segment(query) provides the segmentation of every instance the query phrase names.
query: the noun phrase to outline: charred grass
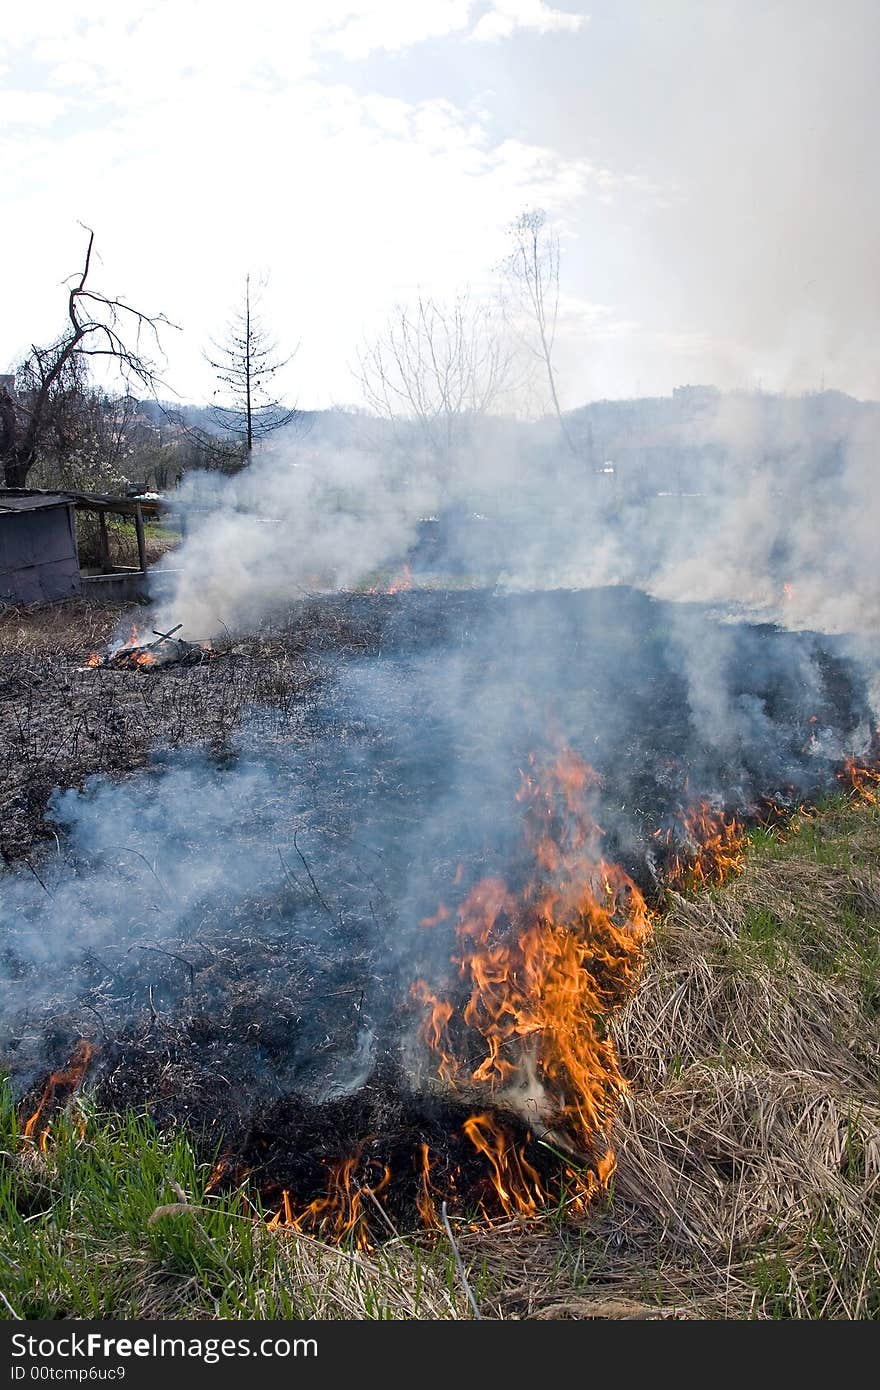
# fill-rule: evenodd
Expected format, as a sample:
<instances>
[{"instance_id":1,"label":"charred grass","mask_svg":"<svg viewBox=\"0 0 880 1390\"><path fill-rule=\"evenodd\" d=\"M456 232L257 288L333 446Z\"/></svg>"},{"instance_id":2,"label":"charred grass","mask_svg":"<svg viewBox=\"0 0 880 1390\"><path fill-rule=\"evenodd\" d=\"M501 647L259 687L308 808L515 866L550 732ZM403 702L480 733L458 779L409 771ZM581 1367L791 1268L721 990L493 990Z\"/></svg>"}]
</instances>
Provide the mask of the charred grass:
<instances>
[{"instance_id":1,"label":"charred grass","mask_svg":"<svg viewBox=\"0 0 880 1390\"><path fill-rule=\"evenodd\" d=\"M114 635L144 621L145 608L135 604L107 606L76 600L40 610L5 609L0 615L0 851L7 860L27 854L54 836L45 812L53 787L79 787L93 773L127 773L145 765L156 750L204 748L223 753L240 721L255 709L279 734L287 727L303 694L322 678L325 652L361 647L369 639L349 629L344 610L316 613L305 603L283 627L266 626L244 642L220 642L215 660L194 666L173 665L139 673L86 665L89 653L103 650Z\"/></svg>"},{"instance_id":2,"label":"charred grass","mask_svg":"<svg viewBox=\"0 0 880 1390\"><path fill-rule=\"evenodd\" d=\"M493 1318L592 1318L865 1319L880 1315L880 1107L878 1103L878 935L880 931L880 808L839 797L786 831L756 832L744 873L725 888L693 898L673 896L654 937L640 990L617 1025L617 1041L632 1087L616 1128L618 1167L610 1196L585 1220L571 1221L564 1202L538 1222L456 1226L455 1245L482 1316ZM9 1093L0 1106L0 1281L6 1317L458 1318L470 1315L452 1249L444 1234L392 1240L371 1253L340 1249L294 1232L268 1230L247 1187L216 1195L207 1191L209 1170L181 1130L163 1134L138 1116L97 1116L84 1101L60 1123L46 1154L24 1141Z\"/></svg>"},{"instance_id":3,"label":"charred grass","mask_svg":"<svg viewBox=\"0 0 880 1390\"><path fill-rule=\"evenodd\" d=\"M211 1163L182 1127L162 1131L137 1113L99 1114L83 1099L56 1122L45 1154L23 1138L10 1092L0 1097L0 1317L456 1318L470 1316L455 1260L459 1256L482 1316L501 1318L873 1318L880 1308L880 807L841 796L800 817L791 828L754 831L744 873L721 889L694 897L671 895L650 947L639 991L618 1021L615 1036L631 1087L614 1136L619 1165L609 1197L584 1220L571 1220L565 1198L540 1221L454 1226L455 1251L444 1233L390 1240L374 1252L341 1249L282 1228L268 1230L254 1190L208 1192ZM84 657L140 612L76 604L33 615L7 610L0 618L0 757L2 848L15 857L52 833L44 819L47 795L55 785L79 785L90 773L137 768L155 745L224 747L244 710L259 705L283 725L304 688L321 678L322 652L369 647L375 636L348 622L345 610L301 615L298 622L225 648L209 666L140 674L80 670Z\"/></svg>"}]
</instances>

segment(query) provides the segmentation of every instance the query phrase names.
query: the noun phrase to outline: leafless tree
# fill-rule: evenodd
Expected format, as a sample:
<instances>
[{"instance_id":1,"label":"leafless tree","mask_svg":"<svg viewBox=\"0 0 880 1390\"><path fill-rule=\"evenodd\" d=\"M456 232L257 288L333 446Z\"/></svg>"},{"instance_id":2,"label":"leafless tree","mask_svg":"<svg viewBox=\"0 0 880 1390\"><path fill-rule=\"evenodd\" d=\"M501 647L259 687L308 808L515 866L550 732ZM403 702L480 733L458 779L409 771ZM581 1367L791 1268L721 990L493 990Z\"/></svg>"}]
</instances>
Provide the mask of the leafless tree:
<instances>
[{"instance_id":1,"label":"leafless tree","mask_svg":"<svg viewBox=\"0 0 880 1390\"><path fill-rule=\"evenodd\" d=\"M370 409L391 421L415 423L424 442L438 462L447 461L476 418L487 414L512 381L513 357L490 305L473 304L467 294L462 294L447 308L431 298L419 297L413 307L399 306L383 331L359 353L356 374Z\"/></svg>"},{"instance_id":2,"label":"leafless tree","mask_svg":"<svg viewBox=\"0 0 880 1390\"><path fill-rule=\"evenodd\" d=\"M248 275L245 281L244 299L228 326L224 342L212 344L217 356L206 355L206 361L215 370L220 386L214 397L225 395L231 404L217 403L214 412L216 424L227 434L242 441L248 461L256 442L297 418L297 411L284 406L272 396L269 388L276 374L289 364L296 352L281 360L277 355L277 345L271 338L260 317L259 306Z\"/></svg>"},{"instance_id":3,"label":"leafless tree","mask_svg":"<svg viewBox=\"0 0 880 1390\"><path fill-rule=\"evenodd\" d=\"M164 315L148 315L119 299L110 297L88 287L95 236L87 227L88 241L82 269L68 282L67 327L48 347L34 346L15 374L14 387L0 389L0 458L7 487L24 487L31 469L47 447L63 455L77 431L93 359L109 359L131 392L132 388L154 395L159 382L154 364L141 347L146 336L158 350L160 325L175 327Z\"/></svg>"},{"instance_id":4,"label":"leafless tree","mask_svg":"<svg viewBox=\"0 0 880 1390\"><path fill-rule=\"evenodd\" d=\"M504 270L517 307L530 326L522 335L527 348L541 363L546 374L553 406L563 436L570 451L577 458L578 452L564 418L559 399L553 357L558 319L560 288L560 249L558 236L553 230L543 209L522 212L512 225L513 249L505 261Z\"/></svg>"}]
</instances>

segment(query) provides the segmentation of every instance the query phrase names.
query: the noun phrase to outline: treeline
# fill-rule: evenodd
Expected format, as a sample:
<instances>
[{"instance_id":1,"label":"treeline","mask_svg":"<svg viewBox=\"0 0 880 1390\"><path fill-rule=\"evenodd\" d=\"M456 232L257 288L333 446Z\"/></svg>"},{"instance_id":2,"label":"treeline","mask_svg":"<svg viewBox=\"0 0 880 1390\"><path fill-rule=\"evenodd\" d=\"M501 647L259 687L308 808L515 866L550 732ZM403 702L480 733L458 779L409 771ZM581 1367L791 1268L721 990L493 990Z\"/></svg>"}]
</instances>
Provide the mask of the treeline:
<instances>
[{"instance_id":1,"label":"treeline","mask_svg":"<svg viewBox=\"0 0 880 1390\"><path fill-rule=\"evenodd\" d=\"M192 467L233 472L245 466L258 442L303 418L276 394L276 380L296 354L280 350L262 319L259 286L246 277L240 301L222 336L203 353L217 380L213 406L203 412L159 404L175 394L160 374L163 336L180 330L163 313L151 314L93 287L91 275L95 233L89 232L83 267L68 283L65 328L50 345L33 348L10 376L0 378L0 464L5 485L110 489L134 482L160 491L174 485ZM368 413L395 433L442 479L472 434L474 422L509 409L521 414L528 399L532 414L553 413L559 439L573 456L577 452L560 405L553 354L559 307L559 240L542 211L523 212L510 229L511 246L493 290L475 300L466 289L447 303L423 296L394 308L385 327L362 345L354 372ZM95 367L109 368L120 387L111 391L95 382Z\"/></svg>"}]
</instances>

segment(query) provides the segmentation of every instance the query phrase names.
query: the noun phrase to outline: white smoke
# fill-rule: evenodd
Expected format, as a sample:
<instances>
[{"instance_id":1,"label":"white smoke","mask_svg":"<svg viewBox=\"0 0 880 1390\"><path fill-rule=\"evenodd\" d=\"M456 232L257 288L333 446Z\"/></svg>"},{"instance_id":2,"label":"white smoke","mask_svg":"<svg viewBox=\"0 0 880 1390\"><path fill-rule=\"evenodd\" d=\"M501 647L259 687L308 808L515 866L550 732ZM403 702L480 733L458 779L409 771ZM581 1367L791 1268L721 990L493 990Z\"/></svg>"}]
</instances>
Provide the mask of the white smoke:
<instances>
[{"instance_id":1,"label":"white smoke","mask_svg":"<svg viewBox=\"0 0 880 1390\"><path fill-rule=\"evenodd\" d=\"M383 566L400 561L413 541L419 516L435 499L418 476L402 478L390 458L374 453L297 438L296 430L287 430L262 445L251 466L233 477L201 473L187 475L176 499L189 530L168 571L154 577L160 596L154 624L162 632L182 623L182 635L193 640L246 629L315 590L356 588Z\"/></svg>"}]
</instances>

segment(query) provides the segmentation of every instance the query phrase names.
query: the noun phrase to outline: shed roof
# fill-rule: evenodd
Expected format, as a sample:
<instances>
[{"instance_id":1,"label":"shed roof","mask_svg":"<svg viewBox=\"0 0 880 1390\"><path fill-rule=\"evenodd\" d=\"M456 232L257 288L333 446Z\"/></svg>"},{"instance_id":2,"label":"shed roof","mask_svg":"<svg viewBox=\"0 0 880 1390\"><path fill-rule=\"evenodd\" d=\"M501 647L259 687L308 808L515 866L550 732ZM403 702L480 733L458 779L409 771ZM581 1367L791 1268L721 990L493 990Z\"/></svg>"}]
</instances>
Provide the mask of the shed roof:
<instances>
[{"instance_id":1,"label":"shed roof","mask_svg":"<svg viewBox=\"0 0 880 1390\"><path fill-rule=\"evenodd\" d=\"M60 494L45 493L37 494L23 494L0 492L0 513L16 513L43 510L63 506L68 508L71 504L71 499L67 496Z\"/></svg>"},{"instance_id":2,"label":"shed roof","mask_svg":"<svg viewBox=\"0 0 880 1390\"><path fill-rule=\"evenodd\" d=\"M163 501L137 497L126 497L77 491L59 492L44 492L37 490L22 490L0 489L0 512L20 512L73 504L79 510L101 511L133 516L139 511L146 516L160 515L164 507Z\"/></svg>"}]
</instances>

